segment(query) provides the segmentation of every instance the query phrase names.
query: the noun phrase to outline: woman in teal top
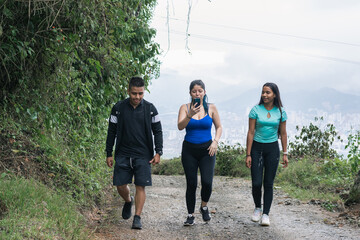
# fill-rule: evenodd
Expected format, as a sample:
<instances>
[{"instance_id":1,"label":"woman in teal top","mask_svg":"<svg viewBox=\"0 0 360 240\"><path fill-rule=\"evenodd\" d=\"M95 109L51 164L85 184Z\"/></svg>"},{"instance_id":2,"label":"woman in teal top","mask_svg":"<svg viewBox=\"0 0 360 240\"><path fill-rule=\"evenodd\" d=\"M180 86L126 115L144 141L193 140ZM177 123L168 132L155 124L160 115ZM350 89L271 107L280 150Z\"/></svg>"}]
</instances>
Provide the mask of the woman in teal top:
<instances>
[{"instance_id":1,"label":"woman in teal top","mask_svg":"<svg viewBox=\"0 0 360 240\"><path fill-rule=\"evenodd\" d=\"M287 115L282 106L279 89L275 83L267 83L263 85L262 92L259 104L253 107L249 114L249 128L247 136L246 161L247 168L251 168L252 184L252 193L255 205L255 210L250 220L256 222L260 221L261 226L270 226L269 215L270 209L273 197L273 184L278 166L280 155L278 140L280 136L283 153L283 166L287 167L288 163L287 152L287 140L286 125ZM263 205L263 211L261 208L262 185L264 186Z\"/></svg>"}]
</instances>

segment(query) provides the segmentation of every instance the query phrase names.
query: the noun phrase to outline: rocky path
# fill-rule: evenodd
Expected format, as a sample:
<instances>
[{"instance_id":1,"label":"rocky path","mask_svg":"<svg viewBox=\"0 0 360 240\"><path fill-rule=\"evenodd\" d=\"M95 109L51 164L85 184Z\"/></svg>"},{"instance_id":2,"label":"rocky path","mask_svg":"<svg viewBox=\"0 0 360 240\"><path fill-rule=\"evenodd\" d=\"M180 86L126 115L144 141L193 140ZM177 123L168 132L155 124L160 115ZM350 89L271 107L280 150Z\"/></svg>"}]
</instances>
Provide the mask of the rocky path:
<instances>
[{"instance_id":1,"label":"rocky path","mask_svg":"<svg viewBox=\"0 0 360 240\"><path fill-rule=\"evenodd\" d=\"M188 227L182 226L187 214L185 204L185 176L163 176L153 175L153 186L147 188L147 198L142 216L143 230L131 230L132 219L124 220L120 217L123 203L115 191L111 191L107 201L102 208L97 210L89 215L89 225L93 235L93 239L144 239L148 240L157 239L273 239L360 239L360 229L351 227L336 223L335 218L338 214L332 214L323 210L319 206L311 205L289 198L280 191L276 190L270 217L271 227L263 227L249 220L253 207L250 182L242 179L223 177L215 177L212 196L208 205L212 215L212 219L208 224L202 221L200 213L196 213L195 225ZM199 194L200 190L198 187L197 196L198 196L196 209L198 209L200 201ZM132 192L135 187L131 186Z\"/></svg>"}]
</instances>

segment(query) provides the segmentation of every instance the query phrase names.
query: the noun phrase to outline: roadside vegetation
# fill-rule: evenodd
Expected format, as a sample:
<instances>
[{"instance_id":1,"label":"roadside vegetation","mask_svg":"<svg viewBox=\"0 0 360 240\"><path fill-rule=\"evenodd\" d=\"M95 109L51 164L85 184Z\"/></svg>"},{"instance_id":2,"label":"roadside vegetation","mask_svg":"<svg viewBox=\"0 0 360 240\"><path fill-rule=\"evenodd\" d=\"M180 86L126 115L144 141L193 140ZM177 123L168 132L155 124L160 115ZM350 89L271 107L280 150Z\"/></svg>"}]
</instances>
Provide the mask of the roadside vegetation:
<instances>
[{"instance_id":1,"label":"roadside vegetation","mask_svg":"<svg viewBox=\"0 0 360 240\"><path fill-rule=\"evenodd\" d=\"M142 75L148 87L151 80L158 76L160 63L157 58L159 47L153 40L156 32L148 26L157 0L106 0L102 1L80 0L54 1L20 1L2 0L0 4L0 174L0 239L87 239L85 219L79 212L92 208L102 200L104 187L109 184L112 172L105 164L105 142L108 119L112 105L125 97L129 78L135 75Z\"/></svg>"}]
</instances>

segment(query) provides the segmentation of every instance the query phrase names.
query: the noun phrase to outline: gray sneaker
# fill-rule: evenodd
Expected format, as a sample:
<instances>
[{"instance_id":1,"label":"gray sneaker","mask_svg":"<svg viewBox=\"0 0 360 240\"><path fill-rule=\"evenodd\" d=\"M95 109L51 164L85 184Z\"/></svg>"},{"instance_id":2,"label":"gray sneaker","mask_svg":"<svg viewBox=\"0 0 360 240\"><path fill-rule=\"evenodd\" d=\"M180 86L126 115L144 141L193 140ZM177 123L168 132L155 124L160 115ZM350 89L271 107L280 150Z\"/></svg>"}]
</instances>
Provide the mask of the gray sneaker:
<instances>
[{"instance_id":1,"label":"gray sneaker","mask_svg":"<svg viewBox=\"0 0 360 240\"><path fill-rule=\"evenodd\" d=\"M141 218L140 216L136 215L134 215L133 223L132 225L132 229L142 229Z\"/></svg>"},{"instance_id":2,"label":"gray sneaker","mask_svg":"<svg viewBox=\"0 0 360 240\"><path fill-rule=\"evenodd\" d=\"M260 225L263 226L270 226L270 222L269 217L267 214L263 214L260 221Z\"/></svg>"},{"instance_id":3,"label":"gray sneaker","mask_svg":"<svg viewBox=\"0 0 360 240\"><path fill-rule=\"evenodd\" d=\"M132 198L131 196L131 202L125 202L125 203L122 210L122 215L123 219L128 219L130 218L132 214L131 215L131 210L134 200L133 196Z\"/></svg>"},{"instance_id":4,"label":"gray sneaker","mask_svg":"<svg viewBox=\"0 0 360 240\"><path fill-rule=\"evenodd\" d=\"M257 222L261 219L262 209L260 208L255 208L253 213L251 217L251 219L253 222Z\"/></svg>"},{"instance_id":5,"label":"gray sneaker","mask_svg":"<svg viewBox=\"0 0 360 240\"><path fill-rule=\"evenodd\" d=\"M200 212L202 215L203 221L207 222L211 220L211 216L210 214L207 206L203 206L205 207L200 207Z\"/></svg>"},{"instance_id":6,"label":"gray sneaker","mask_svg":"<svg viewBox=\"0 0 360 240\"><path fill-rule=\"evenodd\" d=\"M194 221L195 217L191 214L188 214L188 216L185 222L184 221L184 226L190 226L194 225Z\"/></svg>"}]
</instances>

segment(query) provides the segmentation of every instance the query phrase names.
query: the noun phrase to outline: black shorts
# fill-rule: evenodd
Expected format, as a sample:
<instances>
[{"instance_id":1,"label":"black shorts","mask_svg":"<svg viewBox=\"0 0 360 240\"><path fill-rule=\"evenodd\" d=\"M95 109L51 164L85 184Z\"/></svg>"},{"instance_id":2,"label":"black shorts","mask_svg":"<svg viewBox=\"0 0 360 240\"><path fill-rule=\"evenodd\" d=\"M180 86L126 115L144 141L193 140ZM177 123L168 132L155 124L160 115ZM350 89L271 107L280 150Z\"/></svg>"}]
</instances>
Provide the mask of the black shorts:
<instances>
[{"instance_id":1,"label":"black shorts","mask_svg":"<svg viewBox=\"0 0 360 240\"><path fill-rule=\"evenodd\" d=\"M140 158L132 158L120 156L115 156L115 163L113 179L113 185L119 186L131 183L134 175L134 184L138 186L152 186L151 173L151 164L149 163L150 159Z\"/></svg>"}]
</instances>

